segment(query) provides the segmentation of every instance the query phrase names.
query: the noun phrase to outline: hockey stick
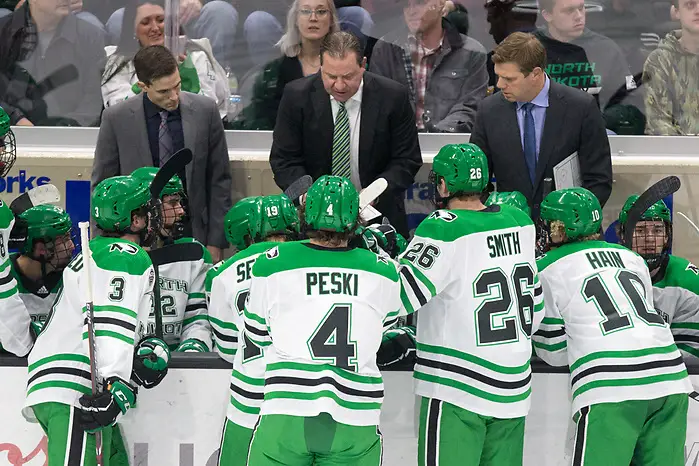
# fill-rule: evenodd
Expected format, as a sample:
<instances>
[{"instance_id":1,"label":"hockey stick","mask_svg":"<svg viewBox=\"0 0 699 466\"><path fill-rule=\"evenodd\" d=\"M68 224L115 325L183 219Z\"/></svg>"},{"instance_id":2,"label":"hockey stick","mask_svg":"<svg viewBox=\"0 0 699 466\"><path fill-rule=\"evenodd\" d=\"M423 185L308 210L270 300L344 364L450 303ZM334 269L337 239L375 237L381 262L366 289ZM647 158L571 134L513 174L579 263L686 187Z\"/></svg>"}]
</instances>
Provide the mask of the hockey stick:
<instances>
[{"instance_id":1,"label":"hockey stick","mask_svg":"<svg viewBox=\"0 0 699 466\"><path fill-rule=\"evenodd\" d=\"M56 186L49 184L34 187L25 193L22 194L12 201L10 205L10 208L15 216L18 216L25 211L35 206L60 202L61 198L60 194Z\"/></svg>"},{"instance_id":2,"label":"hockey stick","mask_svg":"<svg viewBox=\"0 0 699 466\"><path fill-rule=\"evenodd\" d=\"M83 277L85 281L85 303L86 315L85 320L87 327L89 350L90 369L92 389L92 394L95 395L99 392L99 378L97 366L97 361L94 322L94 307L92 289L91 264L91 251L89 245L89 222L80 222L79 226L81 238L81 245L83 260ZM98 466L104 465L102 453L103 448L101 431L95 432L96 450L96 462Z\"/></svg>"},{"instance_id":3,"label":"hockey stick","mask_svg":"<svg viewBox=\"0 0 699 466\"><path fill-rule=\"evenodd\" d=\"M296 205L300 205L300 199L303 195L307 193L308 189L313 185L313 178L309 175L304 175L292 183L283 193Z\"/></svg>"},{"instance_id":4,"label":"hockey stick","mask_svg":"<svg viewBox=\"0 0 699 466\"><path fill-rule=\"evenodd\" d=\"M382 215L381 213L371 205L388 187L388 183L386 179L382 178L378 178L360 192L359 201L359 218L364 221L368 222Z\"/></svg>"},{"instance_id":5,"label":"hockey stick","mask_svg":"<svg viewBox=\"0 0 699 466\"><path fill-rule=\"evenodd\" d=\"M657 202L674 193L680 189L681 183L678 177L673 175L664 178L654 184L641 194L631 207L627 215L627 220L624 226L624 236L622 239L624 246L630 249L632 248L633 235L636 225L641 218L644 212Z\"/></svg>"},{"instance_id":6,"label":"hockey stick","mask_svg":"<svg viewBox=\"0 0 699 466\"><path fill-rule=\"evenodd\" d=\"M160 210L160 199L161 193L169 181L176 175L185 169L186 165L191 162L193 155L190 149L184 148L172 155L158 171L152 181L150 186L151 198L151 203ZM159 275L158 267L154 265L154 273L155 283L153 288L155 331L156 337L163 340L163 328L161 302ZM154 247L151 252L157 247L157 240Z\"/></svg>"},{"instance_id":7,"label":"hockey stick","mask_svg":"<svg viewBox=\"0 0 699 466\"><path fill-rule=\"evenodd\" d=\"M682 217L687 221L689 222L689 223L698 234L699 234L699 227L686 215L682 212L678 211L675 212L680 215Z\"/></svg>"}]
</instances>

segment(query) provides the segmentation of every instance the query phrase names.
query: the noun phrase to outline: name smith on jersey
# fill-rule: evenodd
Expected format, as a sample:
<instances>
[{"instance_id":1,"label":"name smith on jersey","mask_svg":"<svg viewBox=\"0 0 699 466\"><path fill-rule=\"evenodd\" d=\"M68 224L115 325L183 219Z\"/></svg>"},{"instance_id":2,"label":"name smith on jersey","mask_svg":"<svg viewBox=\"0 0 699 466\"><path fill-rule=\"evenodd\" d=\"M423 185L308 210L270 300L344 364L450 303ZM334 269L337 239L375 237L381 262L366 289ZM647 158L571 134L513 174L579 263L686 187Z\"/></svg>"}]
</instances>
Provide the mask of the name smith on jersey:
<instances>
[{"instance_id":1,"label":"name smith on jersey","mask_svg":"<svg viewBox=\"0 0 699 466\"><path fill-rule=\"evenodd\" d=\"M519 233L518 231L491 235L487 236L487 244L490 251L489 257L493 258L511 255L521 254L521 249Z\"/></svg>"}]
</instances>

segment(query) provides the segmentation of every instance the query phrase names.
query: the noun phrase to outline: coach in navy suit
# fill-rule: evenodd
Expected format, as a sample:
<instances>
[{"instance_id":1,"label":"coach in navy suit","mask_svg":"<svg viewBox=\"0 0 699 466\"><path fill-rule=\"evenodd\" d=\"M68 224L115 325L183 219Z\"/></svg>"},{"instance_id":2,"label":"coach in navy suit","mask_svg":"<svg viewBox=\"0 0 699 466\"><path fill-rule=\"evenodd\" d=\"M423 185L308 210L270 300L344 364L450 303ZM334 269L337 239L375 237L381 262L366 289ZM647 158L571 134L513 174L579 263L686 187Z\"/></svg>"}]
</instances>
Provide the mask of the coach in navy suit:
<instances>
[{"instance_id":1,"label":"coach in navy suit","mask_svg":"<svg viewBox=\"0 0 699 466\"><path fill-rule=\"evenodd\" d=\"M532 214L536 219L543 196L544 178L553 178L553 167L577 151L583 187L593 192L603 206L610 196L612 187L612 173L611 154L603 117L593 97L585 92L553 82L545 73L546 63L546 52L543 46L532 34L518 32L510 35L494 50L493 58L498 86L502 91L483 100L479 107L470 141L480 147L488 157L491 173L495 176L498 191L520 191L526 196L532 208Z\"/></svg>"}]
</instances>

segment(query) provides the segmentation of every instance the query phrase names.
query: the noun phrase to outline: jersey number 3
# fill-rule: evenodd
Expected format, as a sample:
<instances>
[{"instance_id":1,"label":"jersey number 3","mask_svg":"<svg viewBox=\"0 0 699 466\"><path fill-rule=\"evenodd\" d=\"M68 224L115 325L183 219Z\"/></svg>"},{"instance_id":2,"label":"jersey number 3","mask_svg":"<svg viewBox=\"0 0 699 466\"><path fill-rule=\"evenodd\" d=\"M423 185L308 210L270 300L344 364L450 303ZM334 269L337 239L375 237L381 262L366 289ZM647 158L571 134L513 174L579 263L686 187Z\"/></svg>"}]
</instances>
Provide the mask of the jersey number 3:
<instances>
[{"instance_id":1,"label":"jersey number 3","mask_svg":"<svg viewBox=\"0 0 699 466\"><path fill-rule=\"evenodd\" d=\"M473 283L474 297L484 297L485 299L475 311L476 317L477 341L479 346L507 343L518 340L517 320L521 329L527 337L531 337L534 306L534 273L531 264L518 264L514 269L511 278L507 276L501 268L482 271ZM517 316L508 317L513 301L517 303ZM495 318L500 316L500 323L496 325Z\"/></svg>"}]
</instances>

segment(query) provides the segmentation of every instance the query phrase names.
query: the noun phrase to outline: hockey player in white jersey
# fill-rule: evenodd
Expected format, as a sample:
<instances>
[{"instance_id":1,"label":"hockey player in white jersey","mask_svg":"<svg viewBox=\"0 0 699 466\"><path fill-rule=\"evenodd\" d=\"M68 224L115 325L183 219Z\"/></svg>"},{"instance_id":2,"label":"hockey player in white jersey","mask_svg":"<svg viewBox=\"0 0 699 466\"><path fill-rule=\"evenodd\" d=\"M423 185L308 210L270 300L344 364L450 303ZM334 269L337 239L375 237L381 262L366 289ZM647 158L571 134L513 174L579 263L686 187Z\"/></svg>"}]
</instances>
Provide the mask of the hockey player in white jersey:
<instances>
[{"instance_id":1,"label":"hockey player in white jersey","mask_svg":"<svg viewBox=\"0 0 699 466\"><path fill-rule=\"evenodd\" d=\"M108 178L95 187L92 197L92 217L105 234L89 242L92 255L91 269L97 375L102 382L99 393L92 395L88 337L84 314L85 302L83 260L81 253L64 270L62 287L45 326L29 356L27 394L24 411L26 418L38 420L48 438L48 466L62 466L68 464L94 465L96 461L95 436L88 433L102 431L104 464L110 466L113 427L118 417L127 412L136 403L136 389L130 380L143 380L151 363L163 356L162 347L140 340L145 333L146 323L151 306L154 273L150 258L140 246L156 228L150 224L153 217L148 210L150 195L148 184L127 176ZM148 359L138 366L143 372L139 374L133 372L135 352Z\"/></svg>"},{"instance_id":2,"label":"hockey player in white jersey","mask_svg":"<svg viewBox=\"0 0 699 466\"><path fill-rule=\"evenodd\" d=\"M171 350L179 352L209 352L212 346L211 329L207 315L205 288L206 274L212 266L212 259L207 249L195 239L187 237L179 237L178 230L179 223L185 213L182 205L183 187L181 180L176 175L167 184L162 192L162 227L159 233L159 248L155 248L149 252L154 265L158 269L163 329L163 337ZM134 171L131 176L151 183L159 169L153 167L143 167ZM151 313L148 332L155 333L155 318Z\"/></svg>"},{"instance_id":3,"label":"hockey player in white jersey","mask_svg":"<svg viewBox=\"0 0 699 466\"><path fill-rule=\"evenodd\" d=\"M644 213L634 227L632 249L643 257L649 268L653 285L654 307L670 325L676 343L686 361L699 358L699 268L686 259L669 253L672 241L672 215L666 204L662 200L657 202ZM622 238L626 230L628 211L639 196L633 195L628 198L619 215L619 231Z\"/></svg>"},{"instance_id":4,"label":"hockey player in white jersey","mask_svg":"<svg viewBox=\"0 0 699 466\"><path fill-rule=\"evenodd\" d=\"M19 294L34 323L34 328L38 333L45 322L62 284L62 271L71 260L75 248L72 233L72 222L67 212L59 207L51 205L40 205L31 208L20 214L18 219L26 225L26 240L21 251L10 256L12 273L17 282Z\"/></svg>"},{"instance_id":5,"label":"hockey player in white jersey","mask_svg":"<svg viewBox=\"0 0 699 466\"><path fill-rule=\"evenodd\" d=\"M216 348L221 357L234 364L230 384L230 403L227 410L227 418L222 437L219 466L245 466L253 429L259 418L259 411L264 393L265 362L260 348L251 343L243 330L243 312L249 291L252 267L257 257L280 242L293 241L299 237L299 220L297 210L287 196L280 194L271 196L247 198L240 201L228 212L224 220L225 233L228 241L239 250L236 254L210 271L207 277L207 291L210 295L209 314L214 332Z\"/></svg>"},{"instance_id":6,"label":"hockey player in white jersey","mask_svg":"<svg viewBox=\"0 0 699 466\"><path fill-rule=\"evenodd\" d=\"M531 209L525 196L520 191L512 191L510 192L492 192L489 196L485 203L486 206L497 205L502 205L506 204L518 208L531 217Z\"/></svg>"},{"instance_id":7,"label":"hockey player in white jersey","mask_svg":"<svg viewBox=\"0 0 699 466\"><path fill-rule=\"evenodd\" d=\"M692 391L686 369L667 324L654 309L650 275L644 260L637 254L621 246L598 240L602 218L599 200L585 188L569 188L550 193L541 204L541 217L547 225L551 250L538 259L539 273L544 290L546 314L541 330L533 337L537 355L549 364L570 367L573 414L576 429L572 466L591 465L627 466L632 463L647 466L684 466L688 393Z\"/></svg>"},{"instance_id":8,"label":"hockey player in white jersey","mask_svg":"<svg viewBox=\"0 0 699 466\"><path fill-rule=\"evenodd\" d=\"M283 465L344 464L358 466L377 466L381 464L382 442L378 428L380 411L384 393L381 375L376 365L376 354L381 342L385 322L395 322L401 303L397 264L364 249L348 247L358 220L359 196L349 179L333 176L321 176L309 190L305 202L305 220L310 241L281 244L260 255L254 265L248 304L244 312L245 334L254 344L263 348L266 367L261 417L254 431L247 464L251 466Z\"/></svg>"},{"instance_id":9,"label":"hockey player in white jersey","mask_svg":"<svg viewBox=\"0 0 699 466\"><path fill-rule=\"evenodd\" d=\"M31 319L19 295L16 281L11 273L11 263L9 255L10 236L16 222L15 218L8 204L0 199L0 348L19 356L25 356L30 350L33 345L33 337L30 330ZM16 144L14 135L11 129L9 116L0 106L0 177L5 177L12 167L16 159Z\"/></svg>"},{"instance_id":10,"label":"hockey player in white jersey","mask_svg":"<svg viewBox=\"0 0 699 466\"><path fill-rule=\"evenodd\" d=\"M489 182L488 163L482 150L473 144L444 146L434 158L431 178L435 185L437 205L446 210L437 210L421 223L401 260L401 277L405 291L403 304L409 313L420 309L417 326L417 361L414 372L416 394L421 398L418 445L418 466L513 466L522 465L525 417L529 410L531 389L531 335L543 317L543 297L535 262L535 228L531 219L519 209L508 205L484 206L480 200Z\"/></svg>"}]
</instances>

